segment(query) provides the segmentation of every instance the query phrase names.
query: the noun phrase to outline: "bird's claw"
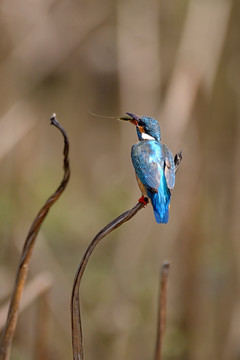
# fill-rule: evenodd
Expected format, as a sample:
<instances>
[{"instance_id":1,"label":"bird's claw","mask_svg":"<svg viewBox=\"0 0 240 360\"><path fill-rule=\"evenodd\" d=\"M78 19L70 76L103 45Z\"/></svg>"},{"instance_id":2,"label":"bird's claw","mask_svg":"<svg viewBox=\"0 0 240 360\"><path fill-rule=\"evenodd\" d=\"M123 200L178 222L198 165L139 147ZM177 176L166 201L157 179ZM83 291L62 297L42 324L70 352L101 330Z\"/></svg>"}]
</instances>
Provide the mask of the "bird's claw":
<instances>
[{"instance_id":1,"label":"bird's claw","mask_svg":"<svg viewBox=\"0 0 240 360\"><path fill-rule=\"evenodd\" d=\"M142 196L138 201L140 203L144 204L144 208L148 203L149 201L147 197Z\"/></svg>"}]
</instances>

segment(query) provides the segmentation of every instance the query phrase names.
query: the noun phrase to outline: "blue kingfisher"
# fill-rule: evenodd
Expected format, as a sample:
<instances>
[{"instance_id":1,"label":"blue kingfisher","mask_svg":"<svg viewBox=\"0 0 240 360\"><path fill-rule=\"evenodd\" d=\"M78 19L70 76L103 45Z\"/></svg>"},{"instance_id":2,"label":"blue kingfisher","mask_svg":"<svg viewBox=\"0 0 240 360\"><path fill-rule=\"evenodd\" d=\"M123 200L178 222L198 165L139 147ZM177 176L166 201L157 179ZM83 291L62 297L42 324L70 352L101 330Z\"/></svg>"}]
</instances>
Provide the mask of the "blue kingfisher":
<instances>
[{"instance_id":1,"label":"blue kingfisher","mask_svg":"<svg viewBox=\"0 0 240 360\"><path fill-rule=\"evenodd\" d=\"M136 174L137 181L143 196L138 200L146 204L144 197L148 197L152 204L155 217L157 223L168 223L169 217L169 207L171 196L171 191L174 187L175 183L175 165L172 153L167 147L167 146L161 143L161 133L159 123L153 118L144 116L140 117L131 113L127 113L128 116L119 118L121 120L129 121L136 126L136 129L139 142L133 145L131 151L131 158Z\"/></svg>"}]
</instances>

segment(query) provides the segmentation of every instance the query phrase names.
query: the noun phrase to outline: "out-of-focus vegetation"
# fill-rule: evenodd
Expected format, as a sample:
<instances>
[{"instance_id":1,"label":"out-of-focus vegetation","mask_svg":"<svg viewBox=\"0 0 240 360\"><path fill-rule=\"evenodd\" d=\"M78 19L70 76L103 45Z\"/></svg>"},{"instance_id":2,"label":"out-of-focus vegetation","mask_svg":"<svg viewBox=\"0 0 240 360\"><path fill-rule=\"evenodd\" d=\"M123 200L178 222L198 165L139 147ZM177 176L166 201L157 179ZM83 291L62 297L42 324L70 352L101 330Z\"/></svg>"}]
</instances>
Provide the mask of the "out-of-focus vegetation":
<instances>
[{"instance_id":1,"label":"out-of-focus vegetation","mask_svg":"<svg viewBox=\"0 0 240 360\"><path fill-rule=\"evenodd\" d=\"M58 133L49 124L49 117L53 111L68 133L71 147L71 181L64 195L49 213L36 244L27 283L36 285L26 295L25 302L35 295L34 300L20 314L11 359L71 359L70 318L70 297L74 274L86 246L100 228L124 211L132 207L140 196L130 158L130 147L136 140L135 129L130 125L107 117L122 115L127 111L155 117L160 121L163 139L174 153L182 149L184 158L179 171L171 204L170 223L166 226L156 224L150 205L128 223L104 240L94 253L83 280L82 309L85 351L87 359L150 359L155 345L158 280L161 261L167 258L172 262L168 290L167 332L164 341L164 354L166 359L198 360L207 359L237 360L240 355L240 268L239 247L240 181L240 105L240 4L238 0L112 1L53 1L49 0L12 2L4 0L0 3L0 211L0 322L2 327L2 310L12 289L21 247L33 217L50 193L54 190L62 175L62 143ZM43 281L35 282L40 273ZM89 111L106 117L95 117Z\"/></svg>"}]
</instances>

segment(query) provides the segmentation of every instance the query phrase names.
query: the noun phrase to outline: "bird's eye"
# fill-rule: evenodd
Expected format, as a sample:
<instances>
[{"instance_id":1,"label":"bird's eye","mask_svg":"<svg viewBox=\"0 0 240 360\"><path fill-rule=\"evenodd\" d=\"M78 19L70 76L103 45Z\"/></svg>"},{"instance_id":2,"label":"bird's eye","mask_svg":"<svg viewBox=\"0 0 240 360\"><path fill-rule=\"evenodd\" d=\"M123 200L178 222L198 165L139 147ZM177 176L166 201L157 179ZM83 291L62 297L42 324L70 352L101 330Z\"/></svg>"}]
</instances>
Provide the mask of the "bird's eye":
<instances>
[{"instance_id":1,"label":"bird's eye","mask_svg":"<svg viewBox=\"0 0 240 360\"><path fill-rule=\"evenodd\" d=\"M142 120L139 120L138 123L139 126L144 126L144 124Z\"/></svg>"}]
</instances>

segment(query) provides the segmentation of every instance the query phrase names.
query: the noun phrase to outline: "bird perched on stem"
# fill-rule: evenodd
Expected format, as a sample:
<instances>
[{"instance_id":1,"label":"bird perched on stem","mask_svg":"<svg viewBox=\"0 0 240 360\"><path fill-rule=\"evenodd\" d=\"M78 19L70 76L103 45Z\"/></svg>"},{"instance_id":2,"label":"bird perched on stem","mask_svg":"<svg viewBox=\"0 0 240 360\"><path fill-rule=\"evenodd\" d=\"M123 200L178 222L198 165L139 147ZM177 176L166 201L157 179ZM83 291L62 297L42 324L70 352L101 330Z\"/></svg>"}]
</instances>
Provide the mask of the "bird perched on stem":
<instances>
[{"instance_id":1,"label":"bird perched on stem","mask_svg":"<svg viewBox=\"0 0 240 360\"><path fill-rule=\"evenodd\" d=\"M159 123L153 118L144 116L140 117L131 113L127 113L128 116L118 118L121 120L125 120L130 122L136 126L139 143L132 145L131 154L132 161L136 174L137 181L143 196L139 200L139 202L147 203L144 198L148 197L152 204L156 221L159 223L167 223L169 218L169 207L171 196L171 191L174 187L175 183L175 168L174 159L172 153L165 145L161 143L161 133Z\"/></svg>"}]
</instances>

